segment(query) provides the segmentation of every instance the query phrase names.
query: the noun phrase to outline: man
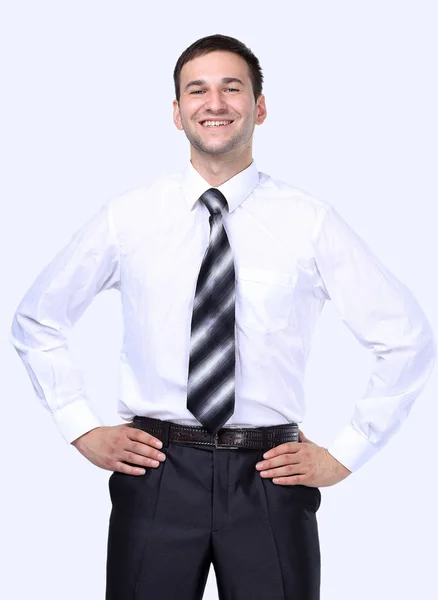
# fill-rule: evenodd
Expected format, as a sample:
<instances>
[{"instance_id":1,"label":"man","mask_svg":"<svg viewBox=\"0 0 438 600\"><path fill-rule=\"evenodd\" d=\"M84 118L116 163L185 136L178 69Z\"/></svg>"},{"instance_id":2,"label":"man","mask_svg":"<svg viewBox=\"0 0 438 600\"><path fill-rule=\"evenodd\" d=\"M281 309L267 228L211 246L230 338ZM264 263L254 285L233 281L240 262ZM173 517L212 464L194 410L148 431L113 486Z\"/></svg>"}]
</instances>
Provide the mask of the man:
<instances>
[{"instance_id":1,"label":"man","mask_svg":"<svg viewBox=\"0 0 438 600\"><path fill-rule=\"evenodd\" d=\"M201 600L211 562L214 567L221 600L314 600L320 597L320 555L316 516L320 501L320 487L336 484L369 460L399 428L430 374L436 354L431 328L413 295L379 261L329 204L258 171L251 155L254 127L263 123L267 115L259 61L247 47L232 37L213 35L197 41L182 53L175 67L174 123L190 141L190 161L182 175L167 176L146 189L142 185L108 201L41 273L18 307L12 326L12 340L29 373L38 396L51 413L64 438L96 466L113 471L109 481L112 509L109 527L106 600L153 598L160 600ZM356 404L353 418L326 449L310 441L298 430L304 414L303 377L314 325L325 301L330 299L359 342L374 353L376 361L365 395ZM67 334L97 293L112 287L121 291L125 330L121 359L119 413L128 424L103 426L88 401L81 378L68 353Z\"/></svg>"}]
</instances>

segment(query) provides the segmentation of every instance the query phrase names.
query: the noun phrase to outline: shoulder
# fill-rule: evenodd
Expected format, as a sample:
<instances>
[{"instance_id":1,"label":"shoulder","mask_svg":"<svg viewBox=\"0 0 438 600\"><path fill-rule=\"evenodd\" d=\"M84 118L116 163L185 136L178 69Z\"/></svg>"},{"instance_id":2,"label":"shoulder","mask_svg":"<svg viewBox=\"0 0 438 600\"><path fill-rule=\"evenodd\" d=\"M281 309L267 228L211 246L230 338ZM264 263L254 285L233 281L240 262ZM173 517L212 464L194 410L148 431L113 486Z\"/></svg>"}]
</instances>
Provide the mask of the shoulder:
<instances>
[{"instance_id":1,"label":"shoulder","mask_svg":"<svg viewBox=\"0 0 438 600\"><path fill-rule=\"evenodd\" d=\"M146 184L144 183L136 185L121 192L114 195L110 200L114 204L126 204L140 202L144 201L152 197L156 198L157 194L165 194L173 192L180 189L182 180L182 174L176 173L162 176L151 183Z\"/></svg>"},{"instance_id":2,"label":"shoulder","mask_svg":"<svg viewBox=\"0 0 438 600\"><path fill-rule=\"evenodd\" d=\"M320 222L328 212L333 211L333 205L328 201L302 188L278 178L275 178L263 172L259 172L259 184L254 192L255 196L266 202L276 203L284 206L292 210L297 213L302 217L308 217Z\"/></svg>"},{"instance_id":3,"label":"shoulder","mask_svg":"<svg viewBox=\"0 0 438 600\"><path fill-rule=\"evenodd\" d=\"M120 219L146 209L149 211L159 207L167 197L173 197L181 191L182 174L177 173L165 175L148 184L143 183L134 186L112 196L108 201L111 210L116 218Z\"/></svg>"}]
</instances>

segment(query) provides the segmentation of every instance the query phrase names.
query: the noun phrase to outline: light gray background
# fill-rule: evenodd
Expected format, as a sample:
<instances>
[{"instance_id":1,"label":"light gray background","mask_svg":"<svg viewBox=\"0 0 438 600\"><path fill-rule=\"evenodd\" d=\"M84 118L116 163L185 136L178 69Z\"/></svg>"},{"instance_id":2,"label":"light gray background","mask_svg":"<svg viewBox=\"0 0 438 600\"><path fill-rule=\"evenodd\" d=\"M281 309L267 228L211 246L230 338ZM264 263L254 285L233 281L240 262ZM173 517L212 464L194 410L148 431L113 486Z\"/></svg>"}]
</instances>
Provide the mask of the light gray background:
<instances>
[{"instance_id":1,"label":"light gray background","mask_svg":"<svg viewBox=\"0 0 438 600\"><path fill-rule=\"evenodd\" d=\"M109 472L97 468L62 440L50 417L39 404L18 355L6 340L13 314L21 298L40 271L109 196L181 168L188 157L188 142L172 123L173 69L178 55L197 38L219 32L239 37L258 55L264 70L268 120L256 130L254 154L259 169L331 202L387 266L412 289L437 332L437 166L438 162L437 5L432 1L290 1L206 3L194 0L174 3L137 1L14 2L2 2L0 18L1 94L1 315L2 431L1 440L1 561L0 596L11 600L42 596L47 600L96 600L104 597L106 541L110 504L107 486ZM322 554L322 600L432 598L436 584L437 518L433 512L436 471L437 370L398 435L362 469L337 486L322 489L323 501L318 513ZM350 417L355 399L363 394L373 359L356 341L328 302L318 322L307 372L308 414L302 428L307 436L322 445L328 444ZM76 361L83 367L90 398L107 425L119 423L116 412L117 365L122 333L119 293L113 290L97 297L71 333L71 350ZM211 568L205 600L217 599L214 572Z\"/></svg>"}]
</instances>

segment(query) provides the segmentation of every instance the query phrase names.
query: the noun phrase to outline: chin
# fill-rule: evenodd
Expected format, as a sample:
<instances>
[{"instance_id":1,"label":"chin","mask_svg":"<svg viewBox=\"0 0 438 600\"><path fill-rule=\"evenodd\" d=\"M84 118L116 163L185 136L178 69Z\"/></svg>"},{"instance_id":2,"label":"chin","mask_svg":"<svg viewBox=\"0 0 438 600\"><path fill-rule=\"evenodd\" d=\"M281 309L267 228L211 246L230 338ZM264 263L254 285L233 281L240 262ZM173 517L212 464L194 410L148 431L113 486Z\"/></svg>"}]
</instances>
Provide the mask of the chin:
<instances>
[{"instance_id":1,"label":"chin","mask_svg":"<svg viewBox=\"0 0 438 600\"><path fill-rule=\"evenodd\" d=\"M198 149L207 154L216 155L225 154L235 149L236 148L236 144L234 140L227 141L229 142L218 144L203 144L202 142L197 144Z\"/></svg>"},{"instance_id":2,"label":"chin","mask_svg":"<svg viewBox=\"0 0 438 600\"><path fill-rule=\"evenodd\" d=\"M207 142L193 132L189 132L185 131L187 137L191 145L199 151L206 154L215 155L225 154L230 151L235 149L239 142L235 138L221 141L217 140L218 144L211 141Z\"/></svg>"},{"instance_id":3,"label":"chin","mask_svg":"<svg viewBox=\"0 0 438 600\"><path fill-rule=\"evenodd\" d=\"M202 149L204 152L209 154L216 155L223 154L229 152L232 148L233 147L225 146L217 146L205 147L205 145Z\"/></svg>"}]
</instances>

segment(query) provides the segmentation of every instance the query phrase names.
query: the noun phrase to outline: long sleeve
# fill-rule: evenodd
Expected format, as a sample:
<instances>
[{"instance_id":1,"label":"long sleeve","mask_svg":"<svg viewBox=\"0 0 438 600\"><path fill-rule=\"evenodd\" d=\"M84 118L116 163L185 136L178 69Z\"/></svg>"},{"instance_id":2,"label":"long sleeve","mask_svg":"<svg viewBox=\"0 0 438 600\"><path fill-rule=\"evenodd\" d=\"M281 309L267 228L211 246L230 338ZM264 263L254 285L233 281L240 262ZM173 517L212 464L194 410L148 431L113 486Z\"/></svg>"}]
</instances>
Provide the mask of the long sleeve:
<instances>
[{"instance_id":1,"label":"long sleeve","mask_svg":"<svg viewBox=\"0 0 438 600\"><path fill-rule=\"evenodd\" d=\"M64 439L69 443L88 431L103 424L92 408L85 391L82 371L73 363L68 344L69 331L81 316L96 294L109 288L119 288L120 278L120 262L117 242L113 227L110 197L84 226L75 233L69 242L42 271L22 299L13 318L9 339L16 349L25 366L37 396L43 405L51 414Z\"/></svg>"},{"instance_id":2,"label":"long sleeve","mask_svg":"<svg viewBox=\"0 0 438 600\"><path fill-rule=\"evenodd\" d=\"M331 300L341 319L352 332L361 345L370 350L374 355L374 364L364 395L355 402L353 417L328 448L329 452L340 462L352 471L357 470L381 448L399 428L408 415L415 399L419 395L431 373L436 358L436 347L431 328L422 310L413 295L373 254L367 245L340 216L331 205L326 205L315 244L316 265L321 278L321 288L325 297Z\"/></svg>"}]
</instances>

